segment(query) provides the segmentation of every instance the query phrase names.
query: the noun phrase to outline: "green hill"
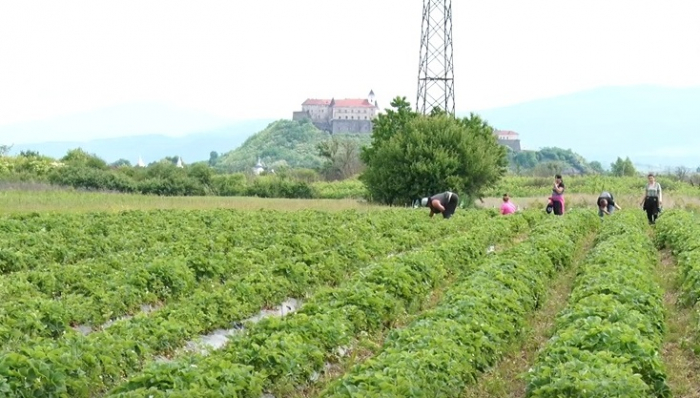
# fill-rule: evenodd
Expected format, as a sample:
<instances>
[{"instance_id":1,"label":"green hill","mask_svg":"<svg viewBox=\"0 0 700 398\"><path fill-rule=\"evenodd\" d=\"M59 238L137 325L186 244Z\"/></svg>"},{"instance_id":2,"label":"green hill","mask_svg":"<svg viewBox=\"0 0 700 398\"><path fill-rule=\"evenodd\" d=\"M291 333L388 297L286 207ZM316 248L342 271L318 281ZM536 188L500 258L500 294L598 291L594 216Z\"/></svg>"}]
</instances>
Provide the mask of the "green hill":
<instances>
[{"instance_id":1,"label":"green hill","mask_svg":"<svg viewBox=\"0 0 700 398\"><path fill-rule=\"evenodd\" d=\"M263 130L250 137L239 147L227 153L220 155L215 164L217 169L233 172L239 172L251 170L259 157L266 167L276 168L284 167L317 169L322 167L325 160L320 156L317 147L320 143L331 139L332 135L317 128L309 121L278 120L270 124ZM370 143L370 134L365 134L341 135L356 141L361 145L366 145Z\"/></svg>"}]
</instances>

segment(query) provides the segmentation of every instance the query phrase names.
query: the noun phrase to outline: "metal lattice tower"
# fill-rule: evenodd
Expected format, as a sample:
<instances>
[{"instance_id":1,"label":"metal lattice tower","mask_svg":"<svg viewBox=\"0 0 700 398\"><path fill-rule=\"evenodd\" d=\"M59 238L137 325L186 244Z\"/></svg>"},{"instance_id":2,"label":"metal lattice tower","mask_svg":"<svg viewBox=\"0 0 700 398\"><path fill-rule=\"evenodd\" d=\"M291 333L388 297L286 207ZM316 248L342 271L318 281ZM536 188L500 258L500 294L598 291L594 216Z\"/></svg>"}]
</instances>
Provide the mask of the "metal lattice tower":
<instances>
[{"instance_id":1,"label":"metal lattice tower","mask_svg":"<svg viewBox=\"0 0 700 398\"><path fill-rule=\"evenodd\" d=\"M423 0L423 10L417 97L416 106L419 113L428 114L437 107L451 114L455 114L452 27L452 13L451 0Z\"/></svg>"}]
</instances>

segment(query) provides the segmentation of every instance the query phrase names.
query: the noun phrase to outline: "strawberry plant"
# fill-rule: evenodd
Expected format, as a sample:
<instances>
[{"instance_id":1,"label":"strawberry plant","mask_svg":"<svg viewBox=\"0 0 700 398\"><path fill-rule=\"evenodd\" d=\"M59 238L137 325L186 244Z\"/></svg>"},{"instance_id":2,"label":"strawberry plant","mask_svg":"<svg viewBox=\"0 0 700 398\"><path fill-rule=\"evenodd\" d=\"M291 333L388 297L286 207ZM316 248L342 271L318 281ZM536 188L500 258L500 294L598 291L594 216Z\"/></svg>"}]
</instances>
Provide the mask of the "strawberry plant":
<instances>
[{"instance_id":1,"label":"strawberry plant","mask_svg":"<svg viewBox=\"0 0 700 398\"><path fill-rule=\"evenodd\" d=\"M378 355L360 364L329 386L320 396L327 397L446 397L459 396L465 385L476 382L477 376L501 358L508 343L521 333L528 315L537 308L541 296L547 289L546 282L559 266L567 266L576 251L578 239L593 231L597 225L591 213L571 211L566 218L554 218L544 221L533 230L528 240L485 260L474 273L449 289L436 308L426 312L408 327L392 331Z\"/></svg>"},{"instance_id":2,"label":"strawberry plant","mask_svg":"<svg viewBox=\"0 0 700 398\"><path fill-rule=\"evenodd\" d=\"M431 247L375 263L338 286L319 289L296 313L282 318L269 318L250 326L244 333L234 338L221 350L205 356L195 355L178 360L178 365L154 365L111 392L113 396L138 396L156 394L159 389L151 380L186 378L193 381L186 387L171 387L167 394L188 396L198 391L216 391L234 387L215 374L221 363L238 363L243 370L252 367L259 373L250 380L263 379L265 388L275 391L285 391L308 383L314 373L323 371L326 363L338 361L339 348L351 346L356 338L363 334L390 329L402 315L418 311L425 306L432 290L445 282L449 275L461 279L473 272L478 260L486 256L486 248L489 244L507 239L523 229L527 223L523 217L495 218L489 223L475 224L467 234L448 237L437 247ZM260 393L255 383L249 389L241 389L240 396L255 396Z\"/></svg>"},{"instance_id":3,"label":"strawberry plant","mask_svg":"<svg viewBox=\"0 0 700 398\"><path fill-rule=\"evenodd\" d=\"M557 397L566 396L589 397L615 396L638 397L671 397L664 368L658 355L664 332L664 312L661 289L654 280L653 274L657 259L655 250L642 215L634 213L622 213L605 221L596 239L595 245L582 264L567 306L556 319L556 332L540 354L528 375L527 397Z\"/></svg>"}]
</instances>

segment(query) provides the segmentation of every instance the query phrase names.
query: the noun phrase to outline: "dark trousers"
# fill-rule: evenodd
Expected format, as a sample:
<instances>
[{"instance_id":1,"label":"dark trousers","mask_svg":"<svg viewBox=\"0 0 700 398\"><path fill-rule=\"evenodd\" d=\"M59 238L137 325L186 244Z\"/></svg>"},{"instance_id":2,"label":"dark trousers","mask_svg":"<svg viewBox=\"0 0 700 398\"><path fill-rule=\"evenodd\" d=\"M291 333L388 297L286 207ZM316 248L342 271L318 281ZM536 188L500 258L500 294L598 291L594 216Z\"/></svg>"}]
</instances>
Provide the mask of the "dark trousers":
<instances>
[{"instance_id":1,"label":"dark trousers","mask_svg":"<svg viewBox=\"0 0 700 398\"><path fill-rule=\"evenodd\" d=\"M646 212L649 224L655 224L659 212L658 197L646 197L644 203L643 207Z\"/></svg>"},{"instance_id":2,"label":"dark trousers","mask_svg":"<svg viewBox=\"0 0 700 398\"><path fill-rule=\"evenodd\" d=\"M443 217L446 219L450 218L454 213L459 203L459 199L457 195L453 193L448 203L444 206L445 208L444 212L443 213Z\"/></svg>"},{"instance_id":3,"label":"dark trousers","mask_svg":"<svg viewBox=\"0 0 700 398\"><path fill-rule=\"evenodd\" d=\"M556 200L554 200L552 201L553 211L554 215L563 215L563 207L561 202Z\"/></svg>"}]
</instances>

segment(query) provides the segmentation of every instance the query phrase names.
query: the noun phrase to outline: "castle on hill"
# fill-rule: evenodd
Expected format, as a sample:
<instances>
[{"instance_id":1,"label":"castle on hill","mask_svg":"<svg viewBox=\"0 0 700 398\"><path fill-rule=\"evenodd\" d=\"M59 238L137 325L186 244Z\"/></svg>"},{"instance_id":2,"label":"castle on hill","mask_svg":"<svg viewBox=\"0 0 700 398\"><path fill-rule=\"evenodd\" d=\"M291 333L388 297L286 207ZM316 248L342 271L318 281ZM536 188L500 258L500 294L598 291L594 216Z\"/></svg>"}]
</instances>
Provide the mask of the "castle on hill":
<instances>
[{"instance_id":1,"label":"castle on hill","mask_svg":"<svg viewBox=\"0 0 700 398\"><path fill-rule=\"evenodd\" d=\"M371 89L367 98L353 99L308 99L302 103L302 110L293 112L293 120L303 120L308 119L318 128L332 134L343 133L371 133L373 126L372 121L377 115L379 111L374 92Z\"/></svg>"},{"instance_id":2,"label":"castle on hill","mask_svg":"<svg viewBox=\"0 0 700 398\"><path fill-rule=\"evenodd\" d=\"M494 134L497 138L498 143L508 147L515 152L521 152L521 146L520 141L519 134L513 131L499 130L495 129Z\"/></svg>"}]
</instances>

